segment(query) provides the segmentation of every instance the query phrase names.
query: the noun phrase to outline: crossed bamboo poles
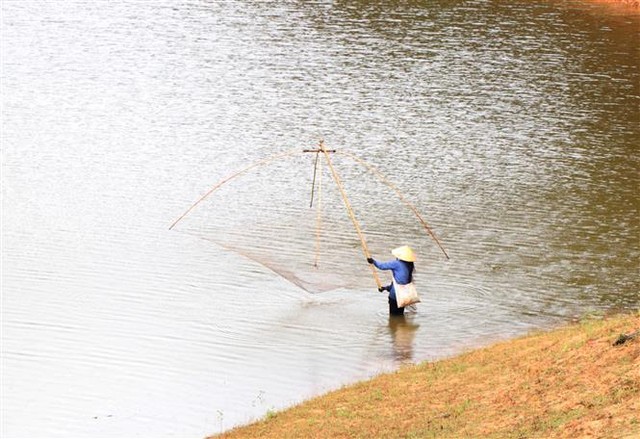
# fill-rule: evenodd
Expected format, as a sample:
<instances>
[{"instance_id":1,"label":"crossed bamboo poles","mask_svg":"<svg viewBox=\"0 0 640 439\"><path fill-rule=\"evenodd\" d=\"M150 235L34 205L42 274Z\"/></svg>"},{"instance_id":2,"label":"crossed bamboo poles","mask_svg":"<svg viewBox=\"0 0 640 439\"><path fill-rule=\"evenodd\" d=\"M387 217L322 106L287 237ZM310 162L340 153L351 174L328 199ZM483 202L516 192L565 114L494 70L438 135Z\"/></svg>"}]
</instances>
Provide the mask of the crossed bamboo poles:
<instances>
[{"instance_id":1,"label":"crossed bamboo poles","mask_svg":"<svg viewBox=\"0 0 640 439\"><path fill-rule=\"evenodd\" d=\"M361 244L362 252L367 259L371 257L364 235L347 196L344 186L331 160L330 153L336 153L341 154L350 158L362 166L395 192L399 198L415 215L429 235L436 243L448 260L449 256L436 236L414 205L407 200L397 186L385 177L379 170L355 155L333 149L326 149L324 141L320 140L318 147L314 149L303 149L302 153L315 153L314 172L310 207L312 207L315 193L315 184L320 154L324 157L333 179L340 193L349 217L353 224ZM179 217L169 226L170 231L197 206L219 188L230 181L243 175L255 168L264 166L276 160L292 156L301 152L299 147L291 150L270 156L256 162L226 177L217 183L193 204ZM319 241L321 222L320 208L322 183L320 178L318 184L320 194L319 200L317 220L316 266L317 264L317 253L319 253ZM377 287L381 288L381 283L375 268L372 264L371 271Z\"/></svg>"}]
</instances>

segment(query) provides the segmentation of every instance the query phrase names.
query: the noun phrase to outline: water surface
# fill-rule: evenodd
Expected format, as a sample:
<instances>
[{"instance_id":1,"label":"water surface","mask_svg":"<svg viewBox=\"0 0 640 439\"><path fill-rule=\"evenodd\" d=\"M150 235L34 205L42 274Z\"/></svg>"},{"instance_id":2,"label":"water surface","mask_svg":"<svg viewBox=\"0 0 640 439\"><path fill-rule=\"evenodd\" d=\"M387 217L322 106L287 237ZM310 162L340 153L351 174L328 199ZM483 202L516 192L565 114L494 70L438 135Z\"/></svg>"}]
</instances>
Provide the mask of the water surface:
<instances>
[{"instance_id":1,"label":"water surface","mask_svg":"<svg viewBox=\"0 0 640 439\"><path fill-rule=\"evenodd\" d=\"M66 1L6 0L2 4L2 437L199 437L241 424L325 391L413 362L445 357L470 348L565 322L582 313L639 308L639 50L638 18L575 2L517 1L364 2ZM316 211L308 208L314 157L302 153L257 170L223 187L170 232L167 227L215 182L254 161L293 148L314 148L322 137L328 146L362 157L390 178L421 211L452 257L448 262L394 193L346 156L333 157L375 257L385 259L396 245L410 243L419 253L417 282L424 301L404 321L388 320L385 297L377 291L355 234L325 167L322 173L322 234L319 269L306 290L282 274L309 276L316 256Z\"/></svg>"}]
</instances>

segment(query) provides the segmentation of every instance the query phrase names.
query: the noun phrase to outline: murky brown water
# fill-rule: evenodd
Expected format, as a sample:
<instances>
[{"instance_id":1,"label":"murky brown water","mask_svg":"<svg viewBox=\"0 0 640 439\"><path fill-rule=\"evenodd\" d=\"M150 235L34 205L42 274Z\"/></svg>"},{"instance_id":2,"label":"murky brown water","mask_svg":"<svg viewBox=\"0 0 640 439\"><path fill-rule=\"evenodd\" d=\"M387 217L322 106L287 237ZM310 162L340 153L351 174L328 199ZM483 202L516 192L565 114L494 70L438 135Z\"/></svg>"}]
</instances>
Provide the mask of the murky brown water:
<instances>
[{"instance_id":1,"label":"murky brown water","mask_svg":"<svg viewBox=\"0 0 640 439\"><path fill-rule=\"evenodd\" d=\"M557 324L584 312L639 308L640 221L639 216L639 19L577 2L339 2L245 2L187 1L123 2L5 0L2 4L2 437L199 437L237 425L330 389L412 362L449 356L461 350ZM403 321L388 320L384 295L377 293L352 227L324 168L320 271L310 270L315 258L316 212L308 207L314 158L304 153L259 169L225 186L170 232L167 227L216 181L254 161L288 149L314 147L322 136L329 146L362 157L388 176L421 211L452 257L448 262L392 192L347 156L336 154L334 159L374 255L384 260L395 245L410 242L420 254L417 279L424 301ZM307 292L289 280L306 277Z\"/></svg>"}]
</instances>

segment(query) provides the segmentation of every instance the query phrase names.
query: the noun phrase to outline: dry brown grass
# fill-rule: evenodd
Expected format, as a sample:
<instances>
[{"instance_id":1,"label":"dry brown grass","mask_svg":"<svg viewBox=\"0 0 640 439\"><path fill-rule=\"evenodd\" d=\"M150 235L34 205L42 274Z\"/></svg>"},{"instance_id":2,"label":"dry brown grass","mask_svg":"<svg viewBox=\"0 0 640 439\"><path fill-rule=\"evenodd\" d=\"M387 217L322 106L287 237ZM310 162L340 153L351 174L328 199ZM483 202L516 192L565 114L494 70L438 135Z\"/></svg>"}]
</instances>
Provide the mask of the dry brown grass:
<instances>
[{"instance_id":1,"label":"dry brown grass","mask_svg":"<svg viewBox=\"0 0 640 439\"><path fill-rule=\"evenodd\" d=\"M640 0L587 0L592 3L596 3L607 4L611 5L613 7L618 7L623 8L627 10L627 12L632 12L637 13L639 12Z\"/></svg>"},{"instance_id":2,"label":"dry brown grass","mask_svg":"<svg viewBox=\"0 0 640 439\"><path fill-rule=\"evenodd\" d=\"M611 346L619 335L640 328L640 313L601 320L589 320L554 331L501 343L442 361L417 365L336 391L275 414L257 423L235 429L218 437L225 438L499 438L611 438L640 437L640 342L637 338L619 346Z\"/></svg>"}]
</instances>

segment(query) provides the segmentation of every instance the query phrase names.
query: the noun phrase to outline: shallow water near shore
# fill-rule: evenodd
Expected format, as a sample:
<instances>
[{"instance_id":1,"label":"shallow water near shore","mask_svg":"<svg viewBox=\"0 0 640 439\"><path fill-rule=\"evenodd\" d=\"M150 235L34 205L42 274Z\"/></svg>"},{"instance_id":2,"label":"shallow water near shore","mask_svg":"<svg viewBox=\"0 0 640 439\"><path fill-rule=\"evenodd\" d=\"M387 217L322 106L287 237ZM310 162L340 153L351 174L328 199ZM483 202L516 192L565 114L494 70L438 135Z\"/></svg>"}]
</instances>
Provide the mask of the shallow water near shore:
<instances>
[{"instance_id":1,"label":"shallow water near shore","mask_svg":"<svg viewBox=\"0 0 640 439\"><path fill-rule=\"evenodd\" d=\"M169 1L165 2L9 1L2 2L2 431L2 437L199 437L233 427L318 394L412 362L442 358L473 347L558 324L585 313L640 307L639 100L638 17L576 2L437 2L433 3ZM323 271L314 272L316 215L309 202L314 157L303 153L252 172L225 186L171 231L169 225L218 180L262 158L293 148L314 148L322 137L329 148L343 149L377 166L418 207L451 256L448 262L397 197L354 162L336 153L335 162L376 259L387 259L391 248L408 242L419 252L416 281L424 301L404 319L388 319L385 294L378 293L352 227L325 167L322 175L324 223L319 264ZM295 275L318 273L311 283L295 284Z\"/></svg>"}]
</instances>

